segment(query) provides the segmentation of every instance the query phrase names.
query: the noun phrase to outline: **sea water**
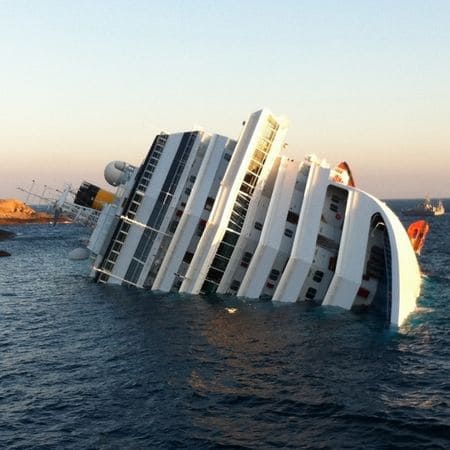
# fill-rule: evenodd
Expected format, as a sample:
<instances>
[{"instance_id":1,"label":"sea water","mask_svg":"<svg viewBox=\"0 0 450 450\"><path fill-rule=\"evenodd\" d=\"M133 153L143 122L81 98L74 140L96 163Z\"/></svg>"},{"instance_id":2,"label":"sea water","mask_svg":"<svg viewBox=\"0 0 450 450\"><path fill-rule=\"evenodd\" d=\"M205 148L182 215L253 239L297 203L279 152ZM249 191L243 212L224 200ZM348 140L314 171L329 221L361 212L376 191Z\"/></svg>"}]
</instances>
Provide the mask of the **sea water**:
<instances>
[{"instance_id":1,"label":"sea water","mask_svg":"<svg viewBox=\"0 0 450 450\"><path fill-rule=\"evenodd\" d=\"M306 304L281 305L269 302L169 294L159 295L140 290L94 284L88 277L88 261L70 261L66 255L88 237L89 231L79 225L31 225L4 227L17 233L17 238L0 243L13 256L0 259L0 449L57 449L236 448L297 448L413 449L450 449L450 215L429 219L431 230L420 260L425 275L417 310L399 330L391 330L380 318L329 307L316 307ZM390 202L398 211L412 202Z\"/></svg>"}]
</instances>

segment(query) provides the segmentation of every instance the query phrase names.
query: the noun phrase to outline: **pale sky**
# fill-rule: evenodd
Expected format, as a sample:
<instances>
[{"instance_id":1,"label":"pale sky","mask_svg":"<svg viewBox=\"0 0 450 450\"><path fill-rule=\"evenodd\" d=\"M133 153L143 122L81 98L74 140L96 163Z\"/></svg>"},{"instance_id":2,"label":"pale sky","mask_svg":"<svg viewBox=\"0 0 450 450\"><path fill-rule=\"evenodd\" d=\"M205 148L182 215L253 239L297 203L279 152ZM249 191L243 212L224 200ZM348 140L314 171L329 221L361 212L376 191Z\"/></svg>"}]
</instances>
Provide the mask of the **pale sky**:
<instances>
[{"instance_id":1,"label":"pale sky","mask_svg":"<svg viewBox=\"0 0 450 450\"><path fill-rule=\"evenodd\" d=\"M155 134L160 131L177 132L191 129L195 125L236 138L247 115L264 106L289 118L288 150L297 159L312 152L333 164L346 160L351 166L358 186L381 198L422 197L450 197L450 0L349 1L251 0L122 1L0 0L0 198L25 197L16 187L28 187L32 179L43 185L59 186L68 181L77 186L83 179L104 186L103 168L111 160L120 159L136 165L142 161Z\"/></svg>"}]
</instances>

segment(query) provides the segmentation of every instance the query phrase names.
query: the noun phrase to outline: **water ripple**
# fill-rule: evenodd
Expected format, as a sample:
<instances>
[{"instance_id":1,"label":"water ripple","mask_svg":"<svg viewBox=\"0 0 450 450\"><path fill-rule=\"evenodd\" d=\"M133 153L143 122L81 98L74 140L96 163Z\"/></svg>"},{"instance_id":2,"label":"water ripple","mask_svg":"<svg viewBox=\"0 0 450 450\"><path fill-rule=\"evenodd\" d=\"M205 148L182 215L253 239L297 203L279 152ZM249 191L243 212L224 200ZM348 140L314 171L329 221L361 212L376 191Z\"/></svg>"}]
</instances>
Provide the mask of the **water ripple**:
<instances>
[{"instance_id":1,"label":"water ripple","mask_svg":"<svg viewBox=\"0 0 450 450\"><path fill-rule=\"evenodd\" d=\"M0 448L16 449L81 448L106 449L138 448L253 449L287 448L448 449L450 442L450 333L448 326L450 315L450 283L439 261L447 261L433 241L429 244L436 254L424 252L427 267L433 268L424 281L420 307L399 333L387 330L377 318L357 315L334 308L319 308L308 305L280 305L269 302L244 302L228 299L153 294L142 291L93 284L87 277L87 263L67 260L67 253L78 244L84 229L69 225L53 228L39 225L20 228L21 238L7 243L13 256L0 265Z\"/></svg>"}]
</instances>

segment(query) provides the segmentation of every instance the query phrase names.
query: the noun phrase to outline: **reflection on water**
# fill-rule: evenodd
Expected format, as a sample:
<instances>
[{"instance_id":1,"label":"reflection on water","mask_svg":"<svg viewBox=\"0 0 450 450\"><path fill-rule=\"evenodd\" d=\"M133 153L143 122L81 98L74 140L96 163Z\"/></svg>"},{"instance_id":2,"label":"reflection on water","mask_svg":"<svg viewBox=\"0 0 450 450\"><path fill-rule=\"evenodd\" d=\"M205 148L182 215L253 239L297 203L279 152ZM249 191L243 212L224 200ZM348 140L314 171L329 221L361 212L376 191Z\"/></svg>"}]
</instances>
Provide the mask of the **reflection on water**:
<instances>
[{"instance_id":1,"label":"reflection on water","mask_svg":"<svg viewBox=\"0 0 450 450\"><path fill-rule=\"evenodd\" d=\"M447 269L432 264L431 249L438 249L432 238L425 253L430 274L424 283L420 307L399 333L385 328L382 320L333 308L299 304L282 305L269 302L246 302L231 298L161 295L129 288L96 285L87 278L87 262L67 260L68 252L79 245L79 239L86 231L75 226L48 228L37 226L20 230L23 238L7 243L13 256L0 264L0 346L2 350L0 378L1 388L0 447L9 448L148 448L217 448L224 445L236 448L412 448L447 448L450 431L450 388L448 377L450 366L450 339L448 331L450 282L445 276ZM440 253L435 261L446 260Z\"/></svg>"}]
</instances>

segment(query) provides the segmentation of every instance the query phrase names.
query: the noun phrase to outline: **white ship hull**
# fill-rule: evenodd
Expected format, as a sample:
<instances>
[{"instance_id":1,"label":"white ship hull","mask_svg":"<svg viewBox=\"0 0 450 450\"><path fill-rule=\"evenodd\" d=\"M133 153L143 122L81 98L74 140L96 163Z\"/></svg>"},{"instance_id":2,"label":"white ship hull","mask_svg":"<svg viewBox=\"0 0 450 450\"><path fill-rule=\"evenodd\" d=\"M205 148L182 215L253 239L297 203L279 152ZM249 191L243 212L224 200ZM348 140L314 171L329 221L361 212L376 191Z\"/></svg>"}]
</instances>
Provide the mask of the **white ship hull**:
<instances>
[{"instance_id":1,"label":"white ship hull","mask_svg":"<svg viewBox=\"0 0 450 450\"><path fill-rule=\"evenodd\" d=\"M105 207L88 246L96 256L92 275L97 282L128 285L159 291L176 291L194 294L215 293L250 298L268 298L282 302L308 301L345 308L370 308L384 315L391 324L400 325L414 308L420 289L420 272L415 255L406 232L398 219L384 203L346 182L345 174L314 157L306 157L302 162L283 156L284 139L287 129L284 122L265 109L251 115L237 142L223 136L197 132L158 135L141 167L136 169L121 188L121 193L113 204Z\"/></svg>"}]
</instances>

